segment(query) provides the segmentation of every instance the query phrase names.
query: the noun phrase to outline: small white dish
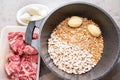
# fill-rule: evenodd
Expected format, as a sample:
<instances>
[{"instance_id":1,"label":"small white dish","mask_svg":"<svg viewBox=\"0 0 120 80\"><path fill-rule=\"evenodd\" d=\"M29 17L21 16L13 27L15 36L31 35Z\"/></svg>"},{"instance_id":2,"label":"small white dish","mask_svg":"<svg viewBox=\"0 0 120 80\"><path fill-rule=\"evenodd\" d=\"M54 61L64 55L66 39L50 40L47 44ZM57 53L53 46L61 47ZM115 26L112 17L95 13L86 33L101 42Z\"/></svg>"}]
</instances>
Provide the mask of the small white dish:
<instances>
[{"instance_id":1,"label":"small white dish","mask_svg":"<svg viewBox=\"0 0 120 80\"><path fill-rule=\"evenodd\" d=\"M37 7L42 10L46 10L47 11L47 15L45 17L49 14L50 10L47 6L40 4L32 4L28 5L24 7L17 11L17 16L16 14L17 21L18 23L25 26L29 24L23 22L20 20L20 16L21 16L25 13L27 13L27 9L30 7ZM44 18L44 17L43 16L43 18ZM42 18L41 17L41 19L42 19Z\"/></svg>"}]
</instances>

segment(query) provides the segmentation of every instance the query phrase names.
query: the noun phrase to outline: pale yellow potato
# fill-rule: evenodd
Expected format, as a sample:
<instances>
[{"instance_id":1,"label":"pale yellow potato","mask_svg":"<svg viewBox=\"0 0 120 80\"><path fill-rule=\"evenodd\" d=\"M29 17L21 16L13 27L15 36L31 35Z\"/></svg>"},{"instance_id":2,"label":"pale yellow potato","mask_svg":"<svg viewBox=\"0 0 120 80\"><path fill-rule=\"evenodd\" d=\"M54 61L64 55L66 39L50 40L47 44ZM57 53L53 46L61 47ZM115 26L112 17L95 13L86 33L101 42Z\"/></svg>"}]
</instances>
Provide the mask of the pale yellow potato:
<instances>
[{"instance_id":1,"label":"pale yellow potato","mask_svg":"<svg viewBox=\"0 0 120 80\"><path fill-rule=\"evenodd\" d=\"M100 28L93 24L89 24L91 25L88 25L88 30L91 34L92 35L96 37L99 37L101 35L101 31Z\"/></svg>"},{"instance_id":2,"label":"pale yellow potato","mask_svg":"<svg viewBox=\"0 0 120 80\"><path fill-rule=\"evenodd\" d=\"M72 16L68 22L68 25L71 27L79 27L81 25L83 21L81 17L76 16Z\"/></svg>"}]
</instances>

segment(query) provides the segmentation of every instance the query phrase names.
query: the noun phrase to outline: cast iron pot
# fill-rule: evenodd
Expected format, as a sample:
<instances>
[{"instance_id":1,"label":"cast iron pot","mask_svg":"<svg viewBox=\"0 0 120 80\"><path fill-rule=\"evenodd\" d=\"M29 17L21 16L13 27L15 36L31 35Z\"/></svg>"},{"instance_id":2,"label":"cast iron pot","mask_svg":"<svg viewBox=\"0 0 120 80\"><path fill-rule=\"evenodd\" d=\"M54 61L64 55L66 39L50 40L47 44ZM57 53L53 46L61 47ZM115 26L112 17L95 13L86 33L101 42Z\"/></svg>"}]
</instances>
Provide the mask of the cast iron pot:
<instances>
[{"instance_id":1,"label":"cast iron pot","mask_svg":"<svg viewBox=\"0 0 120 80\"><path fill-rule=\"evenodd\" d=\"M54 74L63 79L80 80L92 80L99 79L108 73L113 68L116 63L117 62L120 49L119 34L118 35L119 30L117 26L111 17L102 9L92 4L87 3L83 3L75 2L77 3L72 3L66 4L58 8L49 14L44 20L40 22L36 21L36 22L34 21L30 22L27 28L26 33L26 40L25 38L26 43L27 43L36 47L40 54L43 60L46 65ZM104 47L102 57L100 61L98 63L93 69L86 73L80 75L70 74L67 73L59 69L58 68L58 67L53 64L53 62L50 57L48 53L48 38L50 38L50 36L54 28L62 21L66 18L71 16L78 16L85 17L89 19L91 19L101 27L99 28L103 31L102 32L104 43ZM33 41L32 38L32 34L34 30L34 29L37 25L35 24L38 23L40 33L39 34L39 38L37 41ZM35 45L32 44L34 43Z\"/></svg>"}]
</instances>

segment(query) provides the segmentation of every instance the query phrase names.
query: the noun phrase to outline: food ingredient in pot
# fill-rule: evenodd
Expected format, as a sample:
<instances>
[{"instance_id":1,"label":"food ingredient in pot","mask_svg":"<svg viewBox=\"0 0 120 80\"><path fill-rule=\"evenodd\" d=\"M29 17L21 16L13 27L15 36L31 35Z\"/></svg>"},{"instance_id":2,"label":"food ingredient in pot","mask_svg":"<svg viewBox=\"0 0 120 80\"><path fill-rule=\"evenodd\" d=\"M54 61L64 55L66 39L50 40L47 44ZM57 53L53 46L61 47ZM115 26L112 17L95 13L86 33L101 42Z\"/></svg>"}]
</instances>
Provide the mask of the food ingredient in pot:
<instances>
[{"instance_id":1,"label":"food ingredient in pot","mask_svg":"<svg viewBox=\"0 0 120 80\"><path fill-rule=\"evenodd\" d=\"M80 27L80 26L82 23L82 18L78 16L73 16L69 19L68 24L71 28L72 27Z\"/></svg>"},{"instance_id":2,"label":"food ingredient in pot","mask_svg":"<svg viewBox=\"0 0 120 80\"><path fill-rule=\"evenodd\" d=\"M93 24L89 24L91 25L88 25L88 30L91 34L92 35L96 37L99 37L101 35L101 31L100 28Z\"/></svg>"},{"instance_id":3,"label":"food ingredient in pot","mask_svg":"<svg viewBox=\"0 0 120 80\"><path fill-rule=\"evenodd\" d=\"M53 61L54 64L60 69L68 73L80 74L85 73L89 71L94 67L96 66L99 61L101 57L101 55L103 51L103 38L101 34L99 37L95 37L90 34L88 30L88 25L94 24L98 26L99 27L98 25L91 20L89 20L86 18L82 18L82 25L81 23L80 27L75 28L69 27L68 22L71 18L67 18L58 25L53 31L49 39L48 40L48 52L50 56L50 57Z\"/></svg>"},{"instance_id":4,"label":"food ingredient in pot","mask_svg":"<svg viewBox=\"0 0 120 80\"><path fill-rule=\"evenodd\" d=\"M25 34L22 32L12 32L8 33L8 39L10 47L9 55L7 57L7 63L5 65L5 70L9 79L12 80L36 80L37 67L38 61L38 54L37 50L32 47L29 45L25 44L24 39ZM35 39L39 37L37 36L39 35L35 34L33 35L33 39Z\"/></svg>"}]
</instances>

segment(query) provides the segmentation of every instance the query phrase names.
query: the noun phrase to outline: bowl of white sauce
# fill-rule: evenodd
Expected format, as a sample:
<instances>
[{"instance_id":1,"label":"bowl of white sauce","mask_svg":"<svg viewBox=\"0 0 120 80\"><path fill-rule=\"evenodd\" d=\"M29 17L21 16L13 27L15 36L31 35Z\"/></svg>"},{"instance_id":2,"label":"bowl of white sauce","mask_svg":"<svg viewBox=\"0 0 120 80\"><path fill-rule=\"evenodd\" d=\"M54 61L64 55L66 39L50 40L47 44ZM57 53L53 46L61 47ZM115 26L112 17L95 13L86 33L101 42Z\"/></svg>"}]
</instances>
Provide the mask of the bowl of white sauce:
<instances>
[{"instance_id":1,"label":"bowl of white sauce","mask_svg":"<svg viewBox=\"0 0 120 80\"><path fill-rule=\"evenodd\" d=\"M17 17L17 22L22 25L28 25L29 21L34 21L39 20L44 18L49 14L50 10L47 6L40 4L31 4L29 5L28 5L24 7L23 7L19 10L17 12L16 19Z\"/></svg>"}]
</instances>

